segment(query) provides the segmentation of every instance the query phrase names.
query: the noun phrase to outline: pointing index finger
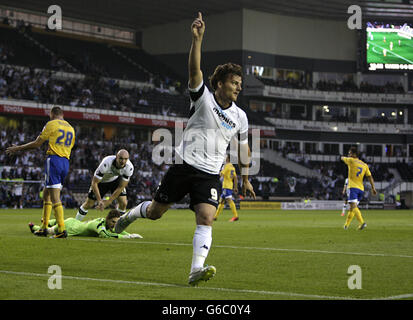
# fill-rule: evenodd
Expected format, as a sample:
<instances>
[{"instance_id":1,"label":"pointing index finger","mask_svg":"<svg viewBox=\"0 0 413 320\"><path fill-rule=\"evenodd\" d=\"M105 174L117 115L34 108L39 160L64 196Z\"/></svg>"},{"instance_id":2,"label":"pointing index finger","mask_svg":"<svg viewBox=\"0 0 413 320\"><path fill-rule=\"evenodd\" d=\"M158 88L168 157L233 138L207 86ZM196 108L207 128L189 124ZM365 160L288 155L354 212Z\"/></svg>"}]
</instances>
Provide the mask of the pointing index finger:
<instances>
[{"instance_id":1,"label":"pointing index finger","mask_svg":"<svg viewBox=\"0 0 413 320\"><path fill-rule=\"evenodd\" d=\"M198 12L198 20L199 18L202 22L202 13L200 12Z\"/></svg>"}]
</instances>

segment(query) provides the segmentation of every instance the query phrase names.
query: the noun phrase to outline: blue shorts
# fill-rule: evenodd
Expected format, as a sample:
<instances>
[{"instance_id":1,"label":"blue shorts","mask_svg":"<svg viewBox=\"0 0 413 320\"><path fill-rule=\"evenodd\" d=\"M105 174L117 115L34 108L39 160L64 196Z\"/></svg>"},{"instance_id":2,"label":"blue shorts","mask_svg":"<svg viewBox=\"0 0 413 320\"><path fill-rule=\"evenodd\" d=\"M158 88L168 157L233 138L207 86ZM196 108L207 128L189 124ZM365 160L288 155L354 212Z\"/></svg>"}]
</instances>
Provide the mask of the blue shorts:
<instances>
[{"instance_id":1,"label":"blue shorts","mask_svg":"<svg viewBox=\"0 0 413 320\"><path fill-rule=\"evenodd\" d=\"M55 155L51 155L46 158L45 164L45 182L46 188L62 188L64 180L69 170L69 159Z\"/></svg>"},{"instance_id":2,"label":"blue shorts","mask_svg":"<svg viewBox=\"0 0 413 320\"><path fill-rule=\"evenodd\" d=\"M357 188L350 188L349 191L348 202L356 202L356 203L360 202L363 197L364 193L365 192Z\"/></svg>"},{"instance_id":3,"label":"blue shorts","mask_svg":"<svg viewBox=\"0 0 413 320\"><path fill-rule=\"evenodd\" d=\"M233 190L231 189L227 189L223 188L222 191L221 198L226 199L230 199L230 198L232 199Z\"/></svg>"}]
</instances>

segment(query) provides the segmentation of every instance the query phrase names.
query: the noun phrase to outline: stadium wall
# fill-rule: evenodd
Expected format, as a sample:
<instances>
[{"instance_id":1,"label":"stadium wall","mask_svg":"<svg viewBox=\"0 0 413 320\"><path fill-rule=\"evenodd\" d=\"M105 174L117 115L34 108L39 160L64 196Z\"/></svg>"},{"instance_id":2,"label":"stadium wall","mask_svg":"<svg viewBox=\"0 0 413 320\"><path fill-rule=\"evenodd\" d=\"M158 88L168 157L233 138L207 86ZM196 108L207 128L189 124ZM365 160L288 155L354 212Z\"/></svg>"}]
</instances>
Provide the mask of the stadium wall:
<instances>
[{"instance_id":1,"label":"stadium wall","mask_svg":"<svg viewBox=\"0 0 413 320\"><path fill-rule=\"evenodd\" d=\"M331 142L342 142L353 143L357 142L362 143L376 143L379 141L380 143L397 144L406 144L412 139L412 135L396 134L370 134L362 133L364 134L346 133L323 132L313 131L315 132L307 131L297 131L291 130L277 129L276 131L277 139L284 140L308 141Z\"/></svg>"},{"instance_id":2,"label":"stadium wall","mask_svg":"<svg viewBox=\"0 0 413 320\"><path fill-rule=\"evenodd\" d=\"M348 29L347 25L347 21L335 21L319 19L314 19L279 15L245 9L243 11L243 26L242 49L270 54L283 56L298 57L328 60L356 61L357 45L357 35L356 31Z\"/></svg>"},{"instance_id":3,"label":"stadium wall","mask_svg":"<svg viewBox=\"0 0 413 320\"><path fill-rule=\"evenodd\" d=\"M242 47L242 11L236 11L204 17L206 29L202 48L203 52L210 52L234 50L240 50ZM158 55L182 53L188 54L192 39L190 26L193 20L184 20L174 23L160 25L144 29L142 34L143 48L148 52L152 54Z\"/></svg>"},{"instance_id":4,"label":"stadium wall","mask_svg":"<svg viewBox=\"0 0 413 320\"><path fill-rule=\"evenodd\" d=\"M243 10L208 16L205 17L207 29L204 37L202 63L202 67L206 74L211 74L215 65L231 61L241 64L254 64L272 67L298 69L311 71L352 73L356 71L357 33L348 29L346 21L333 21L284 16L244 9ZM142 43L144 50L158 57L180 75L186 78L188 53L191 44L190 25L193 20L184 20L174 23L147 28L142 31Z\"/></svg>"}]
</instances>

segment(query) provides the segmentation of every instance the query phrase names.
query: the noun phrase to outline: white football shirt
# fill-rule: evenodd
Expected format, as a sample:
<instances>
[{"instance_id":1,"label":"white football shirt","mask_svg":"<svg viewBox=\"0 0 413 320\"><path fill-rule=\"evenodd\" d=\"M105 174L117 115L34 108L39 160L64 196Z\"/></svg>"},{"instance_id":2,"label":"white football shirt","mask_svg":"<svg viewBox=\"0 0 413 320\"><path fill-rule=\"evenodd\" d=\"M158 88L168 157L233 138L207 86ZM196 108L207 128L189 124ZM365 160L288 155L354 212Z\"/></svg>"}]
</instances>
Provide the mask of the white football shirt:
<instances>
[{"instance_id":1,"label":"white football shirt","mask_svg":"<svg viewBox=\"0 0 413 320\"><path fill-rule=\"evenodd\" d=\"M248 121L246 113L233 102L230 107L223 110L216 100L214 94L210 92L203 82L197 88L193 89L189 88L191 98L190 117L186 127L183 133L183 137L181 143L176 149L177 154L188 164L200 170L210 174L218 174L226 156L226 151L232 139L239 134L239 143L244 144L248 143Z\"/></svg>"},{"instance_id":2,"label":"white football shirt","mask_svg":"<svg viewBox=\"0 0 413 320\"><path fill-rule=\"evenodd\" d=\"M123 180L128 181L133 174L134 167L129 158L126 163L125 167L118 169L115 165L116 155L112 155L110 156L106 156L95 171L94 176L102 181L99 183L104 183L111 182L115 180L120 176L121 176Z\"/></svg>"}]
</instances>

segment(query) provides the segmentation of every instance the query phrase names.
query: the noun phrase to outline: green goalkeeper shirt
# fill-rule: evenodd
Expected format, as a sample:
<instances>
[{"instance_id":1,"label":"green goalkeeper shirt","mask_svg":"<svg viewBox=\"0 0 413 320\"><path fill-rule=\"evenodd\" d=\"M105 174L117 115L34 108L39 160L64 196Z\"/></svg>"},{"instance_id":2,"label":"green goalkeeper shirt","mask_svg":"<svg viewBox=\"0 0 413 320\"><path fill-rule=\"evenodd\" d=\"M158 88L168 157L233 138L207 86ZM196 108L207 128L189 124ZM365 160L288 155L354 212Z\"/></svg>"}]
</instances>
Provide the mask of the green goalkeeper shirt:
<instances>
[{"instance_id":1,"label":"green goalkeeper shirt","mask_svg":"<svg viewBox=\"0 0 413 320\"><path fill-rule=\"evenodd\" d=\"M65 226L68 236L79 236L92 237L111 238L109 237L118 238L122 238L130 234L125 231L119 234L107 229L105 225L105 218L97 218L93 220L86 222L82 222L74 218L69 218L65 220Z\"/></svg>"}]
</instances>

